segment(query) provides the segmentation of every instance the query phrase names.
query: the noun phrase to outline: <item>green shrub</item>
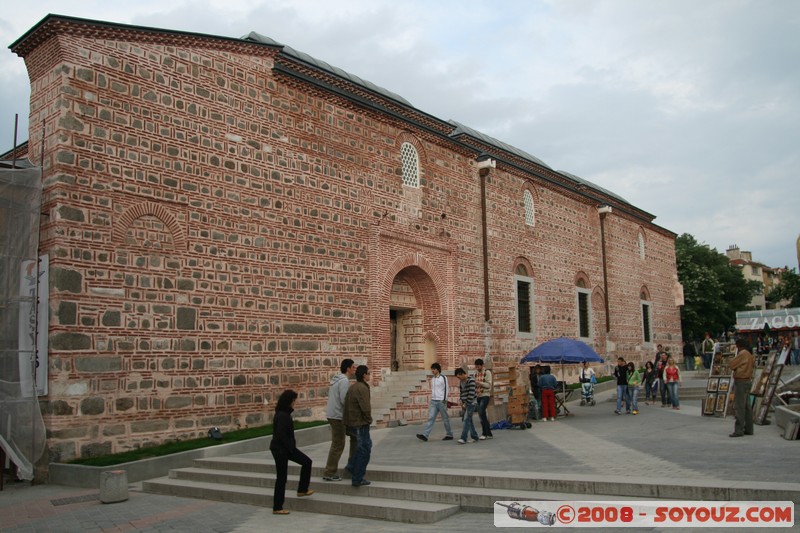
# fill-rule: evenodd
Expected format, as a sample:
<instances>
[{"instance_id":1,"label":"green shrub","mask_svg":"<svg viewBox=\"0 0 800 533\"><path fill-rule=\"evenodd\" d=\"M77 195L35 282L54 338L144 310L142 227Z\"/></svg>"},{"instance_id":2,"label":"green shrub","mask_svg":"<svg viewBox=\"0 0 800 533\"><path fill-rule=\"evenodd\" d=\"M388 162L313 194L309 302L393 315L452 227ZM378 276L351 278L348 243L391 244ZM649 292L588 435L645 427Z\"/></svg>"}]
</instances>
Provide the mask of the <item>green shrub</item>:
<instances>
[{"instance_id":1,"label":"green shrub","mask_svg":"<svg viewBox=\"0 0 800 533\"><path fill-rule=\"evenodd\" d=\"M603 376L597 378L597 383L601 383L607 381L614 380L613 376ZM568 386L566 387L573 390L580 389L581 385L580 383L574 383L566 385Z\"/></svg>"},{"instance_id":2,"label":"green shrub","mask_svg":"<svg viewBox=\"0 0 800 533\"><path fill-rule=\"evenodd\" d=\"M179 441L175 441L154 446L146 447L110 455L82 458L70 461L70 464L76 464L105 467L139 460L146 459L228 443L241 441L264 436L272 435L273 428L271 424L263 426L249 428L223 433L223 440L216 440L206 437L195 439ZM294 422L295 430L327 424L327 421L313 421L309 422Z\"/></svg>"}]
</instances>

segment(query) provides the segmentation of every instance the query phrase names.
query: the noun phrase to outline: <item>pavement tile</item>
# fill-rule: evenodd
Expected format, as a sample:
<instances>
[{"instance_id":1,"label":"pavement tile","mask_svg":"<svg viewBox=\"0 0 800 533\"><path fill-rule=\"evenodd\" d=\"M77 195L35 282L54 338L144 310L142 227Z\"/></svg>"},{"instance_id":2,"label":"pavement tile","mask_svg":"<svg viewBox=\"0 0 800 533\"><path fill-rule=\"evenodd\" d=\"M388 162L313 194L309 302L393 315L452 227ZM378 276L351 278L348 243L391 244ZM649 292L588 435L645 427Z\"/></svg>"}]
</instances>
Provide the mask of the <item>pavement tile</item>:
<instances>
[{"instance_id":1,"label":"pavement tile","mask_svg":"<svg viewBox=\"0 0 800 533\"><path fill-rule=\"evenodd\" d=\"M700 480L726 486L741 482L800 483L800 441L784 441L777 426L756 426L754 437L729 439L734 420L701 417L699 400L686 400L679 411L640 404L639 416L614 416L613 390L596 395L597 406L579 406L576 401L568 404L573 415L553 422L534 422L531 430L494 430L495 439L463 446L441 440L443 425L438 421L428 443L418 441L419 424L373 431L372 465L436 468L452 470L478 469L528 473L533 476L581 475L636 479L664 478L677 481ZM413 527L407 524L299 512L277 517L267 508L142 493L139 484L131 484L128 501L111 504L100 503L97 491L61 486L8 482L0 495L0 531L75 533L120 531L222 533L303 532L350 533L363 530L372 533L406 533ZM413 531L461 532L494 529L492 514L460 513L432 525L414 525ZM328 442L303 448L317 465L324 463L328 450ZM687 379L685 387L702 386L706 379ZM452 418L454 433L460 433L461 422ZM703 528L708 533L725 529ZM268 452L247 455L267 456Z\"/></svg>"}]
</instances>

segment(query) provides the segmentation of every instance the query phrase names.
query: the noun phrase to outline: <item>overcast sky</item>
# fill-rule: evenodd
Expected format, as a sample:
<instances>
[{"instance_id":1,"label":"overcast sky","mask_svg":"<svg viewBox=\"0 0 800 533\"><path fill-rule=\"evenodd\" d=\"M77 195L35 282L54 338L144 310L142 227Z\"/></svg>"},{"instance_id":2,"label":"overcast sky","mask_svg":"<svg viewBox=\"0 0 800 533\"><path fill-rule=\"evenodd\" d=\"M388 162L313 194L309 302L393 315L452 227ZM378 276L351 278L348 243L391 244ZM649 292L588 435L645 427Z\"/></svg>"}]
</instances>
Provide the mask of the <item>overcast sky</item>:
<instances>
[{"instance_id":1,"label":"overcast sky","mask_svg":"<svg viewBox=\"0 0 800 533\"><path fill-rule=\"evenodd\" d=\"M36 2L7 2L0 14L0 34L6 47L49 13L231 37L258 32L400 94L419 109L444 120L453 119L533 154L555 169L568 171L610 190L657 217L654 222L678 234L687 232L723 253L731 243L753 252L754 259L774 267L798 267L794 243L800 234L800 0L618 0L488 1L412 0L314 0L302 1L218 0L109 2L40 0ZM20 114L19 140L27 140L29 82L23 61L6 48L0 50L0 153L12 149L15 112Z\"/></svg>"}]
</instances>

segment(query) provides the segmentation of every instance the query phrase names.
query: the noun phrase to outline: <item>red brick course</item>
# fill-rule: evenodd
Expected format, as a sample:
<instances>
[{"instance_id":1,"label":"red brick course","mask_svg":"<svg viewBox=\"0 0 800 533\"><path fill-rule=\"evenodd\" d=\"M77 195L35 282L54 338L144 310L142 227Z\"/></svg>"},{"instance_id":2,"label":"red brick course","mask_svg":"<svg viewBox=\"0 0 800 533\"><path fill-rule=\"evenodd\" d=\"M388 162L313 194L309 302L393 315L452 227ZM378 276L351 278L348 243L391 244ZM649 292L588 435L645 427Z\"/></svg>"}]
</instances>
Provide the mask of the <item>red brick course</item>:
<instances>
[{"instance_id":1,"label":"red brick course","mask_svg":"<svg viewBox=\"0 0 800 533\"><path fill-rule=\"evenodd\" d=\"M604 357L649 358L657 341L676 349L680 344L679 314L673 296L676 279L674 234L653 224L651 216L600 192L580 188L560 174L470 138L447 139L450 125L282 56L277 48L236 40L51 20L16 46L31 75L30 160L39 162L42 123L45 127L45 183L41 248L51 263L50 394L44 402L51 460L115 452L167 440L200 437L214 424L224 430L266 423L275 398L287 387L300 391L298 416L322 417L328 383L343 357L351 357L378 370L391 366L390 305L393 284L418 311L402 315L406 366L425 367L427 345L448 372L465 360L491 355L496 368L509 364L541 342L560 335L577 336L576 280L582 276L592 293L593 344ZM517 336L513 270L522 261L534 280L535 339ZM484 321L481 192L475 157L488 148L498 155L497 167L486 176L490 320ZM606 337L600 223L596 206L608 202L616 207L606 220L610 330ZM403 141L414 144L420 159L420 189L403 186L399 150ZM651 300L653 344L643 343L640 292ZM522 196L526 188L534 194L536 226L526 226ZM426 405L417 392L402 411L425 418ZM314 84L274 67L279 63L316 78ZM645 236L646 258L639 258L638 232Z\"/></svg>"}]
</instances>

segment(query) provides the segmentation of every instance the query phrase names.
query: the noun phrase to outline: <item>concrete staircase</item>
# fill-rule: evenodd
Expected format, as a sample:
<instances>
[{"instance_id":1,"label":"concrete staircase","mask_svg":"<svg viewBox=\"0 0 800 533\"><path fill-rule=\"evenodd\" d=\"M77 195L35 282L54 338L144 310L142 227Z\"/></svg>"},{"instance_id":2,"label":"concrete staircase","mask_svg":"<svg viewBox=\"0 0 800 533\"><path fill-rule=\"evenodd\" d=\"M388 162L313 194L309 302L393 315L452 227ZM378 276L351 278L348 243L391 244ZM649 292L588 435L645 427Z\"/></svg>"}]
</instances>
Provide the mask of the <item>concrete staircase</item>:
<instances>
[{"instance_id":1,"label":"concrete staircase","mask_svg":"<svg viewBox=\"0 0 800 533\"><path fill-rule=\"evenodd\" d=\"M346 479L340 482L321 482L322 467L312 467L312 488L316 493L310 497L298 498L295 493L300 468L290 463L285 507L291 510L410 523L433 523L462 511L479 512L493 512L494 501L579 500L634 500L651 498L685 500L744 501L754 499L756 495L777 501L795 499L800 496L795 485L791 489L765 485L757 490L737 483L720 487L718 483L693 480L683 481L610 476L588 477L580 474L538 477L528 472L507 472L370 465L368 473L372 485L356 488ZM145 492L271 507L275 476L274 464L261 453L236 456L200 459L191 467L173 470L165 477L144 481L142 487Z\"/></svg>"},{"instance_id":2,"label":"concrete staircase","mask_svg":"<svg viewBox=\"0 0 800 533\"><path fill-rule=\"evenodd\" d=\"M397 405L410 400L410 392L427 386L427 382L430 372L423 370L415 370L413 371L396 371L385 374L379 385L371 389L371 401L373 421L373 426L382 427L397 425L401 418L394 410Z\"/></svg>"},{"instance_id":3,"label":"concrete staircase","mask_svg":"<svg viewBox=\"0 0 800 533\"><path fill-rule=\"evenodd\" d=\"M699 401L702 408L702 402L706 396L706 389L708 374L708 370L694 371L682 371L682 378L683 382L681 385L679 395L681 403L692 401ZM639 391L639 402L644 402L644 387L642 386ZM616 394L612 393L609 401L616 402Z\"/></svg>"}]
</instances>

